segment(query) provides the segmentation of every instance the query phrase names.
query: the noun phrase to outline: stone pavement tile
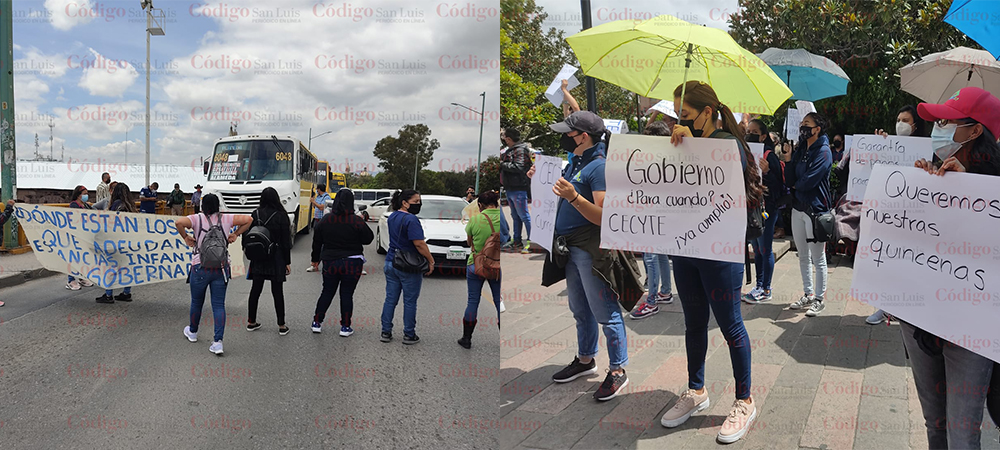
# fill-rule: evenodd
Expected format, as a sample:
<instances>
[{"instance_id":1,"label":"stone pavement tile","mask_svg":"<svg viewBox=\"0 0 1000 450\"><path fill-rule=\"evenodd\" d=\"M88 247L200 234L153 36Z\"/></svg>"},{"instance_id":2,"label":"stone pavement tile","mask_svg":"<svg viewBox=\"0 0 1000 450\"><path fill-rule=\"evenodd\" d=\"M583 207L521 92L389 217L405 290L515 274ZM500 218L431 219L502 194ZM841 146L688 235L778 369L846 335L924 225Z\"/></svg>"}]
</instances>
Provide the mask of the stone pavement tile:
<instances>
[{"instance_id":1,"label":"stone pavement tile","mask_svg":"<svg viewBox=\"0 0 1000 450\"><path fill-rule=\"evenodd\" d=\"M501 417L515 410L522 404L539 393L553 383L551 379L552 374L559 369L554 366L548 367L544 365L530 372L523 374L515 379L501 386L499 394L499 408Z\"/></svg>"},{"instance_id":2,"label":"stone pavement tile","mask_svg":"<svg viewBox=\"0 0 1000 450\"><path fill-rule=\"evenodd\" d=\"M925 422L911 371L906 376L908 398L909 438L910 449L925 449L929 446L927 438Z\"/></svg>"},{"instance_id":3,"label":"stone pavement tile","mask_svg":"<svg viewBox=\"0 0 1000 450\"><path fill-rule=\"evenodd\" d=\"M563 347L541 344L526 349L520 353L508 359L501 361L500 384L504 385L520 376L524 373L532 371L543 362L547 360L564 349Z\"/></svg>"},{"instance_id":4,"label":"stone pavement tile","mask_svg":"<svg viewBox=\"0 0 1000 450\"><path fill-rule=\"evenodd\" d=\"M828 348L828 357L825 365L829 368L862 371L866 366L867 354L871 343L869 326L844 326L837 329L833 335L824 336L824 343Z\"/></svg>"},{"instance_id":5,"label":"stone pavement tile","mask_svg":"<svg viewBox=\"0 0 1000 450\"><path fill-rule=\"evenodd\" d=\"M840 416L833 418L823 426L835 429L854 430L855 434L854 448L861 449L883 449L904 448L909 444L910 430L908 404L907 399L879 397L865 395L861 397L860 407L856 415L852 413L845 412Z\"/></svg>"},{"instance_id":6,"label":"stone pavement tile","mask_svg":"<svg viewBox=\"0 0 1000 450\"><path fill-rule=\"evenodd\" d=\"M847 299L841 322L841 326L864 326L869 325L864 321L868 316L875 312L876 308L854 299Z\"/></svg>"},{"instance_id":7,"label":"stone pavement tile","mask_svg":"<svg viewBox=\"0 0 1000 450\"><path fill-rule=\"evenodd\" d=\"M512 449L534 432L542 427L552 416L543 414L521 411L516 411L498 420L497 425L501 449Z\"/></svg>"},{"instance_id":8,"label":"stone pavement tile","mask_svg":"<svg viewBox=\"0 0 1000 450\"><path fill-rule=\"evenodd\" d=\"M881 341L895 341L902 342L901 329L898 322L894 320L891 324L887 325L885 323L874 326L870 326L872 329L870 338Z\"/></svg>"},{"instance_id":9,"label":"stone pavement tile","mask_svg":"<svg viewBox=\"0 0 1000 450\"><path fill-rule=\"evenodd\" d=\"M646 423L654 423L659 426L659 412L665 409L670 401L677 397L682 390L687 388L687 380L686 357L682 355L675 355L665 360L651 375L641 380L630 378L630 385L626 387L626 393L618 406L602 419L605 424L614 423L628 424L633 423L641 424Z\"/></svg>"},{"instance_id":10,"label":"stone pavement tile","mask_svg":"<svg viewBox=\"0 0 1000 450\"><path fill-rule=\"evenodd\" d=\"M838 429L829 426L830 422L845 417L856 417L860 401L863 378L863 374L825 368L801 439L800 445L804 447L819 448L832 448L850 450L854 447L855 429Z\"/></svg>"},{"instance_id":11,"label":"stone pavement tile","mask_svg":"<svg viewBox=\"0 0 1000 450\"><path fill-rule=\"evenodd\" d=\"M651 374L669 358L678 353L684 354L684 342L683 337L673 336L660 336L648 341L640 343L646 347L634 354L630 353L630 361L626 369L631 380L634 375L644 377Z\"/></svg>"},{"instance_id":12,"label":"stone pavement tile","mask_svg":"<svg viewBox=\"0 0 1000 450\"><path fill-rule=\"evenodd\" d=\"M826 359L827 349L822 337L808 336L801 336L790 353L790 359L783 367L775 384L776 386L793 387L799 388L808 387L814 388L820 381L823 370L823 364Z\"/></svg>"},{"instance_id":13,"label":"stone pavement tile","mask_svg":"<svg viewBox=\"0 0 1000 450\"><path fill-rule=\"evenodd\" d=\"M828 336L836 334L840 328L840 324L841 314L839 310L843 309L844 304L831 303L826 305L825 309L818 317L804 317L803 321L805 325L801 334L815 336ZM800 314L805 315L802 311Z\"/></svg>"},{"instance_id":14,"label":"stone pavement tile","mask_svg":"<svg viewBox=\"0 0 1000 450\"><path fill-rule=\"evenodd\" d=\"M806 423L816 388L814 384L810 389L793 389L776 387L769 393L767 401L760 404L758 408L758 418L745 438L740 441L744 443L744 449L772 450L777 449L799 449L801 435Z\"/></svg>"},{"instance_id":15,"label":"stone pavement tile","mask_svg":"<svg viewBox=\"0 0 1000 450\"><path fill-rule=\"evenodd\" d=\"M657 423L648 421L642 422L634 421L630 421L622 423L616 422L608 422L602 420L571 448L574 449L591 450L602 449L627 449L634 448L634 442L641 433L651 426L661 426Z\"/></svg>"},{"instance_id":16,"label":"stone pavement tile","mask_svg":"<svg viewBox=\"0 0 1000 450\"><path fill-rule=\"evenodd\" d=\"M597 389L598 384L604 379L605 374L599 372L584 378L580 378L568 383L552 383L520 405L516 410L554 415L558 414L571 404L580 398Z\"/></svg>"},{"instance_id":17,"label":"stone pavement tile","mask_svg":"<svg viewBox=\"0 0 1000 450\"><path fill-rule=\"evenodd\" d=\"M906 382L906 374L912 373L906 362L902 342L898 341L884 341L870 340L866 366L864 371L865 377L864 385L865 394L878 397L889 397L907 399Z\"/></svg>"},{"instance_id":18,"label":"stone pavement tile","mask_svg":"<svg viewBox=\"0 0 1000 450\"><path fill-rule=\"evenodd\" d=\"M605 402L597 402L590 396L582 396L561 413L545 423L525 440L520 444L530 447L550 449L564 449L572 447L592 429L598 425L603 417L616 407L621 400L615 399Z\"/></svg>"},{"instance_id":19,"label":"stone pavement tile","mask_svg":"<svg viewBox=\"0 0 1000 450\"><path fill-rule=\"evenodd\" d=\"M522 343L521 345L505 346L501 346L501 359L509 358L513 356L521 346L526 345L530 346L539 342L544 341L552 345L556 345L564 347L575 346L576 342L575 325L575 321L571 316L563 315L557 316L550 316L546 322L532 328L520 329L516 329L512 328L508 331L504 330L504 339L508 335L517 336L517 339L511 341L517 343ZM563 339L556 339L555 336L563 336L565 330L572 330L571 342L567 342Z\"/></svg>"}]
</instances>

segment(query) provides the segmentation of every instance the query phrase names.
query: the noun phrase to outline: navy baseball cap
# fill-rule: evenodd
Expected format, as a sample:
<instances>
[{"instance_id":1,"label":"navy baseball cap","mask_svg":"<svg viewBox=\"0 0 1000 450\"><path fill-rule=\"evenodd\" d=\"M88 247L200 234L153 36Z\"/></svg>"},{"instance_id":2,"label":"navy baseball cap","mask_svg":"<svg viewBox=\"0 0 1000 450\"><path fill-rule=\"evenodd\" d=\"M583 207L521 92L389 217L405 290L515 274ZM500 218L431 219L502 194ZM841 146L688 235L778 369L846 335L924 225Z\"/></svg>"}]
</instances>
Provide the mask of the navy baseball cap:
<instances>
[{"instance_id":1,"label":"navy baseball cap","mask_svg":"<svg viewBox=\"0 0 1000 450\"><path fill-rule=\"evenodd\" d=\"M550 128L554 131L563 134L575 130L594 135L599 135L607 131L603 119L593 112L587 111L577 111L568 116L564 121L550 125Z\"/></svg>"}]
</instances>

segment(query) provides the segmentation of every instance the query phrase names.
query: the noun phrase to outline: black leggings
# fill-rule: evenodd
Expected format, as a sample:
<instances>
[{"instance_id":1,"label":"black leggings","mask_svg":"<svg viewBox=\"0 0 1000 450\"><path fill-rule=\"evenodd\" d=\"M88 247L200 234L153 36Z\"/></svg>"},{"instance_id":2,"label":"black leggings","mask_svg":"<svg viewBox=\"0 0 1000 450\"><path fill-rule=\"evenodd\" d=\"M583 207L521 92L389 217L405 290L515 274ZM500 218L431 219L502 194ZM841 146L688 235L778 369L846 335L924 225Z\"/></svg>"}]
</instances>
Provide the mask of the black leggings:
<instances>
[{"instance_id":1,"label":"black leggings","mask_svg":"<svg viewBox=\"0 0 1000 450\"><path fill-rule=\"evenodd\" d=\"M327 311L339 286L340 290L341 326L350 327L352 323L353 305L353 295L361 277L364 261L357 258L345 258L336 260L323 261L323 288L317 303L314 317L314 321L321 324L324 320Z\"/></svg>"},{"instance_id":2,"label":"black leggings","mask_svg":"<svg viewBox=\"0 0 1000 450\"><path fill-rule=\"evenodd\" d=\"M280 326L285 325L284 308L283 281L277 281L271 280L271 290L274 301L277 323ZM267 280L261 279L253 279L249 300L249 314L248 321L252 323L256 323L256 317L259 299L263 290L264 284Z\"/></svg>"}]
</instances>

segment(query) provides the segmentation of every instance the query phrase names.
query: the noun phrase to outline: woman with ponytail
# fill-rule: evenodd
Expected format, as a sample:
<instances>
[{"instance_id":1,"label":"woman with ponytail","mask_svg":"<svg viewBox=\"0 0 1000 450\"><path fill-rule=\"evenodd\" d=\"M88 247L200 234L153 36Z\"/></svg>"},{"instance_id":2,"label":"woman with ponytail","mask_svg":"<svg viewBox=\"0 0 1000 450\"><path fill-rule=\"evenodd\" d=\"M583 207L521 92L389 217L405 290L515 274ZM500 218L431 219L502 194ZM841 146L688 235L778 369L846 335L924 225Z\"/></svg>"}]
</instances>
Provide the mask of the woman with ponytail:
<instances>
[{"instance_id":1,"label":"woman with ponytail","mask_svg":"<svg viewBox=\"0 0 1000 450\"><path fill-rule=\"evenodd\" d=\"M800 271L804 288L804 295L788 307L793 310L805 309L807 317L815 317L825 309L824 299L827 281L826 243L814 240L812 215L832 210L832 193L829 182L833 159L828 138L825 134L829 126L828 121L818 113L813 112L806 115L800 123L799 140L792 153L790 161L786 166L785 184L793 190L791 221L792 232L799 259ZM815 289L812 273L815 269Z\"/></svg>"},{"instance_id":2,"label":"woman with ponytail","mask_svg":"<svg viewBox=\"0 0 1000 450\"><path fill-rule=\"evenodd\" d=\"M422 273L404 271L396 268L393 263L397 252L404 251L416 253L427 259L429 265L426 274L432 273L434 266L434 260L426 244L422 227L417 215L422 205L420 193L412 189L394 192L391 201L391 207L394 211L387 220L387 227L390 243L385 261L384 270L386 278L386 296L381 317L381 342L388 342L392 341L393 318L401 293L403 297L403 344L412 345L419 342L419 337L415 334L417 301L422 284Z\"/></svg>"},{"instance_id":3,"label":"woman with ponytail","mask_svg":"<svg viewBox=\"0 0 1000 450\"><path fill-rule=\"evenodd\" d=\"M733 443L744 436L758 413L751 397L751 352L750 341L741 316L741 288L744 266L740 263L717 261L679 256L672 256L674 277L685 318L685 338L689 383L688 388L662 417L661 424L669 428L680 426L694 413L707 409L710 403L705 384L705 363L708 346L708 330L710 311L714 316L727 342L736 382L736 399L728 416L720 429L717 440L723 443ZM679 124L674 127L671 137L671 143L679 144L687 137L701 137L736 140L743 165L743 176L748 208L756 208L763 200L764 190L755 160L730 109L721 103L711 86L697 81L688 81L685 86L678 86L674 92L674 105L678 110ZM722 129L716 128L716 118L722 114Z\"/></svg>"}]
</instances>

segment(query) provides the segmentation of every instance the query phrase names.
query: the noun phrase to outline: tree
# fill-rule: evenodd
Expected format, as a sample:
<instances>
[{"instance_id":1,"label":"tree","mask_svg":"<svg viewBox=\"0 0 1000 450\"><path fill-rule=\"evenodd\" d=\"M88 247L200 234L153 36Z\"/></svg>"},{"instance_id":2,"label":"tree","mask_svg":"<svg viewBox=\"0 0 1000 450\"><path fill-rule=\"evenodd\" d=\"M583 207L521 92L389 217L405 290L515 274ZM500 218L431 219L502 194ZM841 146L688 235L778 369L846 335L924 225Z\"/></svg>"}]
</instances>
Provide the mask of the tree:
<instances>
[{"instance_id":1,"label":"tree","mask_svg":"<svg viewBox=\"0 0 1000 450\"><path fill-rule=\"evenodd\" d=\"M730 33L737 42L752 52L759 53L770 47L789 49L800 48L828 58L839 65L851 79L846 95L817 101L815 107L832 121L834 132L871 133L878 128L892 129L898 109L907 104L916 104L920 100L900 90L899 69L922 56L960 46L979 47L962 33L942 20L950 5L950 1L917 0L905 1L888 0L850 1L807 0L740 0L741 12L730 17ZM773 117L764 120L780 129L786 110L781 110Z\"/></svg>"},{"instance_id":2,"label":"tree","mask_svg":"<svg viewBox=\"0 0 1000 450\"><path fill-rule=\"evenodd\" d=\"M480 192L484 192L488 190L500 190L500 158L496 155L491 155L484 161L480 163ZM471 167L465 170L466 177L471 181L465 188L469 185L474 185L475 175L475 167Z\"/></svg>"},{"instance_id":3,"label":"tree","mask_svg":"<svg viewBox=\"0 0 1000 450\"><path fill-rule=\"evenodd\" d=\"M543 95L549 84L564 64L580 65L567 42L563 32L554 28L543 31L542 24L548 15L532 0L501 0L501 127L518 127L525 139L548 155L557 155L561 150L558 144L558 137L547 125L563 120L562 110L551 104ZM598 114L608 119L631 119L635 114L636 95L618 87L597 79L596 87ZM587 109L585 87L581 86L571 91L583 109Z\"/></svg>"},{"instance_id":4,"label":"tree","mask_svg":"<svg viewBox=\"0 0 1000 450\"><path fill-rule=\"evenodd\" d=\"M380 160L379 165L383 170L380 178L381 186L396 188L412 186L415 168L418 170L427 167L432 159L434 151L441 146L436 139L430 139L431 130L423 124L405 125L398 131L397 137L387 136L378 141L373 152L374 156Z\"/></svg>"}]
</instances>

